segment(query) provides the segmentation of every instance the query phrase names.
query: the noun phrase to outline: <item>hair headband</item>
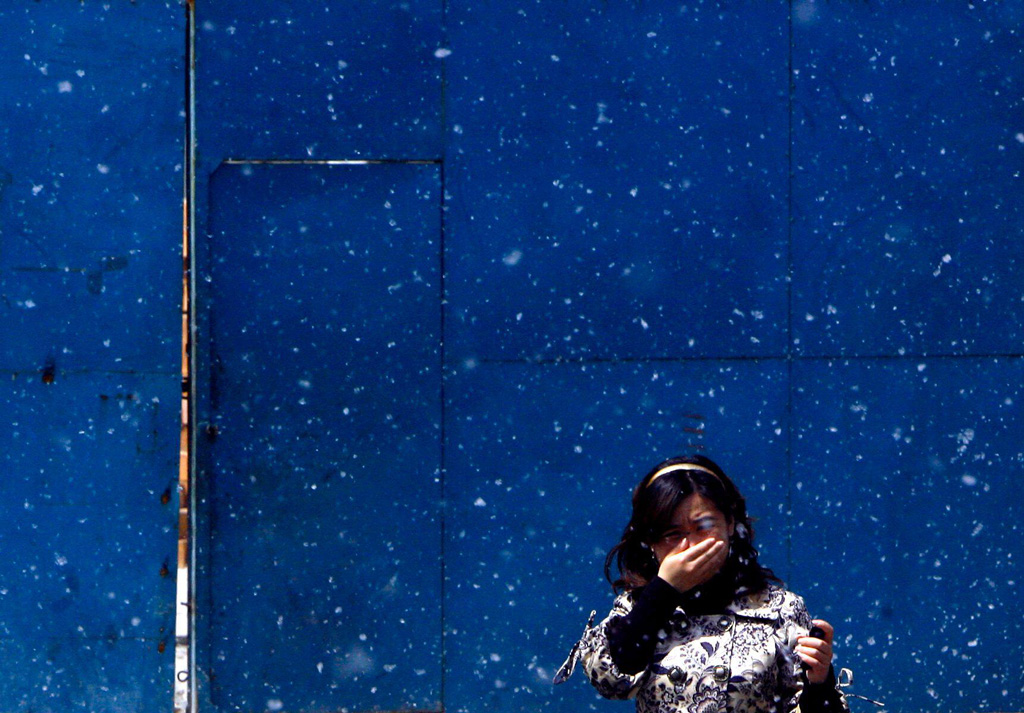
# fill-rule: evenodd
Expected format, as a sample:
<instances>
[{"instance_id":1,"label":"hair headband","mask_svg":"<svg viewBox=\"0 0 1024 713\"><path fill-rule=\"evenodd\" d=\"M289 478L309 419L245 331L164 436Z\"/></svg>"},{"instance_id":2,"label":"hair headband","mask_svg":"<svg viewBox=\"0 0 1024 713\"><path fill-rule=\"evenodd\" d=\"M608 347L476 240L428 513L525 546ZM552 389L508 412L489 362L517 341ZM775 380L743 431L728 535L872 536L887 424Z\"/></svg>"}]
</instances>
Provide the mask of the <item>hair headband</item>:
<instances>
[{"instance_id":1,"label":"hair headband","mask_svg":"<svg viewBox=\"0 0 1024 713\"><path fill-rule=\"evenodd\" d=\"M687 463L674 464L664 467L653 474L645 487L649 487L655 480L663 475L678 471L697 471L706 473L711 475L717 480L721 481L717 474L709 468L697 464Z\"/></svg>"}]
</instances>

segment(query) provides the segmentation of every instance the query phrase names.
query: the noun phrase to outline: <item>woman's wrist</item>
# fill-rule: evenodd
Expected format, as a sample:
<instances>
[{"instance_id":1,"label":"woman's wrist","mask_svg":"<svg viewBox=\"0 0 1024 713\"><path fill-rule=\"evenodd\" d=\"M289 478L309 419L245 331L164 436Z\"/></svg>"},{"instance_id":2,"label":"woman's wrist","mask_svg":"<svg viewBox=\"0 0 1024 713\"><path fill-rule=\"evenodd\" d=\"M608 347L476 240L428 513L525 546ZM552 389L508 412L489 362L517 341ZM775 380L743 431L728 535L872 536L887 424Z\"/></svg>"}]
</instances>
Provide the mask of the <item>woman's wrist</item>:
<instances>
[{"instance_id":1,"label":"woman's wrist","mask_svg":"<svg viewBox=\"0 0 1024 713\"><path fill-rule=\"evenodd\" d=\"M669 582L657 575L639 592L633 611L642 619L648 622L652 626L659 628L667 621L677 607L682 604L682 594Z\"/></svg>"},{"instance_id":2,"label":"woman's wrist","mask_svg":"<svg viewBox=\"0 0 1024 713\"><path fill-rule=\"evenodd\" d=\"M630 612L624 616L611 619L605 626L613 661L623 672L632 673L640 671L649 663L657 640L656 632L664 626L680 602L680 595L670 584L659 577L655 577L643 589L638 592Z\"/></svg>"}]
</instances>

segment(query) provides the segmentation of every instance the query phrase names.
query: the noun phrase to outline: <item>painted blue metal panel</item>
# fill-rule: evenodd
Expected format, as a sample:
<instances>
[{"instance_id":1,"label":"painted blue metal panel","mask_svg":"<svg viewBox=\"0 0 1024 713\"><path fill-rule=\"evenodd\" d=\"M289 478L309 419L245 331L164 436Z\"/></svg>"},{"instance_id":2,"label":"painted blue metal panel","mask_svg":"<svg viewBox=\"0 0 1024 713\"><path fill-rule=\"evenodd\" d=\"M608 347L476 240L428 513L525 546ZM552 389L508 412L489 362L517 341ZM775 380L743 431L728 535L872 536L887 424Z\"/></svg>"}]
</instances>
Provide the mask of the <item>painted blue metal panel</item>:
<instances>
[{"instance_id":1,"label":"painted blue metal panel","mask_svg":"<svg viewBox=\"0 0 1024 713\"><path fill-rule=\"evenodd\" d=\"M446 84L444 187L435 169L227 166L217 173L200 221L212 220L205 351L211 443L204 441L205 551L204 689L216 708L280 706L290 711L437 704L444 675L445 705L452 710L606 709L582 681L552 692L545 683L590 609L608 601L599 566L624 519L629 486L648 463L676 450L680 414L712 405L707 446L745 488L760 522L765 559L841 629L840 656L863 676L859 690L919 709L1020 707L1013 672L962 658L985 644L1019 654L998 614L1017 593L1000 566L963 595L938 588L927 561L967 577L943 543L945 528L984 535L997 517L984 485L1007 500L1010 480L984 458L974 479L938 483L919 459L969 437L963 429L896 445L892 433L905 420L934 431L937 407L983 421L1003 416L998 384L1020 382L1017 362L984 362L968 375L927 360L924 375L942 371L922 400L917 362L830 364L801 359L822 354L1018 351L1020 264L1007 236L1020 231L1015 88L1022 55L1010 32L1021 3L951 8L901 3L697 3L668 12L649 4L457 4L446 9L448 41L442 41L436 7L351 9L343 24L335 9L277 2L200 8L199 111L204 166L224 158L419 158L440 152L441 118L435 99L443 65ZM427 542L425 562L437 564L439 487L433 452L446 451L446 671L440 672L441 595L425 564L407 585L425 601L398 626L383 620L376 586L404 564L402 541ZM374 192L401 185L398 225L415 234L440 234L438 215L409 208L413 184L445 195L446 304L440 300L438 242L418 243L414 261L404 252L359 253L390 228ZM400 380L327 401L363 379L403 320L423 338L388 367ZM899 621L912 634L891 633L897 614L864 585L882 572L879 590L947 600ZM963 510L939 522L893 498L884 462L911 451L912 502L926 512ZM870 412L900 415L875 431L833 427L836 413L855 423L865 413L842 388L870 381ZM450 398L441 424L437 371L440 332L429 330L445 312ZM392 277L415 263L435 266L423 277L433 297L409 297ZM946 404L972 374L990 386L969 411ZM1010 532L967 552L975 558L1018 556ZM991 442L1007 453L1021 429L1009 415ZM341 230L358 232L354 257L331 253ZM793 141L793 251L789 253L788 158ZM787 403L798 420L789 479ZM796 74L789 75L789 13L794 21ZM520 363L535 358L601 361L582 365ZM406 403L407 411L366 412L379 403ZM859 456L872 464L856 482L832 474L861 471ZM401 25L407 43L377 42ZM417 655L430 662L409 674L400 668ZM795 279L790 310L785 279L792 261ZM788 101L791 79L797 94L791 128ZM346 275L344 290L319 270ZM766 358L794 351L796 364Z\"/></svg>"},{"instance_id":2,"label":"painted blue metal panel","mask_svg":"<svg viewBox=\"0 0 1024 713\"><path fill-rule=\"evenodd\" d=\"M206 437L201 439L200 472L209 539L200 543L200 675L211 710L331 711L439 707L441 667L440 478L440 169L435 165L312 166L224 165L210 181L210 233L203 318L208 320L209 372L199 372Z\"/></svg>"},{"instance_id":3,"label":"painted blue metal panel","mask_svg":"<svg viewBox=\"0 0 1024 713\"><path fill-rule=\"evenodd\" d=\"M1019 353L1022 339L1024 264L1016 237L1024 226L1024 188L1019 177L1024 165L1024 112L1020 100L1024 75L1024 49L1019 36L1024 10L1022 3L818 3L804 3L796 14L794 60L797 69L794 201L798 220L794 228L794 334L803 353L818 355Z\"/></svg>"},{"instance_id":4,"label":"painted blue metal panel","mask_svg":"<svg viewBox=\"0 0 1024 713\"><path fill-rule=\"evenodd\" d=\"M201 163L214 168L223 158L336 159L340 158L435 159L441 156L441 135L442 1L366 2L356 0L306 3L273 0L220 0L212 3L197 3L197 104Z\"/></svg>"},{"instance_id":5,"label":"painted blue metal panel","mask_svg":"<svg viewBox=\"0 0 1024 713\"><path fill-rule=\"evenodd\" d=\"M180 368L180 302L184 15L178 1L133 3L129 5L8 3L0 11L0 102L5 108L0 135L0 329L19 338L0 341L0 365L13 370L42 369L47 358L68 369L171 371Z\"/></svg>"},{"instance_id":6,"label":"painted blue metal panel","mask_svg":"<svg viewBox=\"0 0 1024 713\"><path fill-rule=\"evenodd\" d=\"M165 709L171 705L179 425L184 13L179 1L136 3L6 3L0 10L0 302L0 369L4 375L0 401L8 422L0 437L0 507L5 525L0 536L6 554L0 570L0 655L9 663L0 681L4 709L42 711L131 711Z\"/></svg>"},{"instance_id":7,"label":"painted blue metal panel","mask_svg":"<svg viewBox=\"0 0 1024 713\"><path fill-rule=\"evenodd\" d=\"M99 639L64 639L58 637L41 642L21 639L0 639L0 654L18 674L5 680L3 690L6 710L45 713L56 713L86 711L90 713L164 712L170 710L169 679L173 672L167 670L166 661L169 655L160 653L147 641Z\"/></svg>"},{"instance_id":8,"label":"painted blue metal panel","mask_svg":"<svg viewBox=\"0 0 1024 713\"><path fill-rule=\"evenodd\" d=\"M121 375L92 372L79 374L56 373L53 383L46 384L38 374L20 374L9 377L4 387L10 430L0 434L0 459L8 476L0 482L0 498L34 506L91 506L115 500L135 512L140 522L150 522L163 509L158 500L170 488L169 498L177 489L178 440L167 433L179 434L180 377L164 375Z\"/></svg>"},{"instance_id":9,"label":"painted blue metal panel","mask_svg":"<svg viewBox=\"0 0 1024 713\"><path fill-rule=\"evenodd\" d=\"M447 710L533 711L624 710L598 698L583 679L552 689L551 676L584 626L591 608L606 613L613 595L602 574L604 557L628 521L631 490L647 469L669 454L687 452L696 437L682 430L695 424L682 415L694 411L706 416L705 444L748 493L751 513L758 516L764 560L786 573L788 474L785 455L787 370L785 363L711 362L696 363L485 365L459 372L448 381L449 404L446 550Z\"/></svg>"},{"instance_id":10,"label":"painted blue metal panel","mask_svg":"<svg viewBox=\"0 0 1024 713\"><path fill-rule=\"evenodd\" d=\"M172 668L175 552L177 509L176 487L179 380L172 377L93 374L57 375L49 385L34 374L8 378L0 395L9 424L0 436L0 489L5 523L0 540L6 555L0 566L0 645L22 665L8 668L0 683L5 700L23 700L33 710L139 710L131 701L170 701ZM49 684L32 687L42 675Z\"/></svg>"},{"instance_id":11,"label":"painted blue metal panel","mask_svg":"<svg viewBox=\"0 0 1024 713\"><path fill-rule=\"evenodd\" d=\"M1024 649L1013 612L1022 595L1019 571L1024 504L1020 499L1023 365L1020 360L974 359L800 363L796 368L794 471L802 487L793 503L795 580L808 594L809 606L833 618L838 631L840 663L862 674L856 691L886 701L888 710L1019 710L1024 707L1024 689L1019 662Z\"/></svg>"},{"instance_id":12,"label":"painted blue metal panel","mask_svg":"<svg viewBox=\"0 0 1024 713\"><path fill-rule=\"evenodd\" d=\"M447 13L452 54L447 60L447 191L452 195L448 233L451 354L479 359L550 357L617 358L782 354L786 346L787 35L785 3L750 3L668 8L658 3L482 3L455 3Z\"/></svg>"},{"instance_id":13,"label":"painted blue metal panel","mask_svg":"<svg viewBox=\"0 0 1024 713\"><path fill-rule=\"evenodd\" d=\"M161 433L178 431L177 383L162 377L130 377L114 375L74 375L44 385L36 375L9 379L3 394L9 429L0 435L0 458L5 476L0 487L0 497L8 504L7 527L1 535L9 555L0 567L8 591L2 617L4 634L57 633L68 636L138 636L156 639L168 633L173 607L173 577L160 581L161 571L174 569L178 443ZM46 625L24 615L37 610L40 601L49 618Z\"/></svg>"}]
</instances>

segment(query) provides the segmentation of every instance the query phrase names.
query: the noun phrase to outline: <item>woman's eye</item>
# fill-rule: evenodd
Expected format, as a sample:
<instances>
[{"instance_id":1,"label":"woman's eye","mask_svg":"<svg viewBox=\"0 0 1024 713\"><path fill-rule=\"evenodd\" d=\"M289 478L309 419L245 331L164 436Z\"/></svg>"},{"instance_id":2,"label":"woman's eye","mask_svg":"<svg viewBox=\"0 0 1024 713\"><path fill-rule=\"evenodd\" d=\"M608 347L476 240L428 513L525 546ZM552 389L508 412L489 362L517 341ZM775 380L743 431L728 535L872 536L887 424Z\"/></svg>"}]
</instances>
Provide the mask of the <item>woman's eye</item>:
<instances>
[{"instance_id":1,"label":"woman's eye","mask_svg":"<svg viewBox=\"0 0 1024 713\"><path fill-rule=\"evenodd\" d=\"M704 519L697 522L695 528L696 530L701 532L710 530L714 528L715 522L711 519Z\"/></svg>"}]
</instances>

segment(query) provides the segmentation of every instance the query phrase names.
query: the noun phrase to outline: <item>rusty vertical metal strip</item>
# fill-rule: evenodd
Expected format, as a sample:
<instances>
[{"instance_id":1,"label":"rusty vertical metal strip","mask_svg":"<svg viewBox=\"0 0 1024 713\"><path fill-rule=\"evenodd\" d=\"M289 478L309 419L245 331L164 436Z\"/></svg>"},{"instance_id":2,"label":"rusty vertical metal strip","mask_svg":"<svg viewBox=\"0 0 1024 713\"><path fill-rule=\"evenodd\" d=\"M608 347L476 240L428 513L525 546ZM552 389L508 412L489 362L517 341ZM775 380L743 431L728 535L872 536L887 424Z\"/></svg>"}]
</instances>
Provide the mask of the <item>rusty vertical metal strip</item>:
<instances>
[{"instance_id":1,"label":"rusty vertical metal strip","mask_svg":"<svg viewBox=\"0 0 1024 713\"><path fill-rule=\"evenodd\" d=\"M191 421L190 414L191 366L189 358L189 326L191 310L189 261L190 257L188 212L190 203L187 198L187 186L183 207L182 341L180 432L178 495L178 532L175 640L174 709L176 713L184 713L189 710L188 703L189 676L188 655L190 638L187 611L189 602L188 587L190 529L189 525L190 469L190 439Z\"/></svg>"},{"instance_id":2,"label":"rusty vertical metal strip","mask_svg":"<svg viewBox=\"0 0 1024 713\"><path fill-rule=\"evenodd\" d=\"M192 673L195 669L192 636L194 629L194 567L190 566L194 558L193 526L195 493L192 484L192 475L195 471L193 428L196 421L193 372L195 348L195 286L191 277L195 274L195 252L193 248L195 219L195 114L194 71L195 65L194 0L185 0L185 69L184 84L185 124L183 196L183 277L181 447L179 470L179 520L178 580L176 606L180 613L176 628L175 679L173 684L175 713L186 713L197 710L195 690Z\"/></svg>"}]
</instances>

